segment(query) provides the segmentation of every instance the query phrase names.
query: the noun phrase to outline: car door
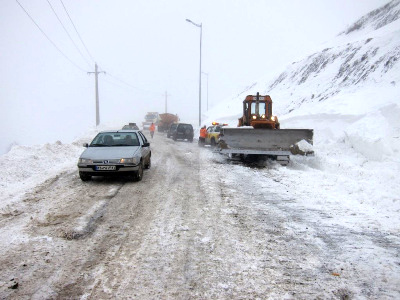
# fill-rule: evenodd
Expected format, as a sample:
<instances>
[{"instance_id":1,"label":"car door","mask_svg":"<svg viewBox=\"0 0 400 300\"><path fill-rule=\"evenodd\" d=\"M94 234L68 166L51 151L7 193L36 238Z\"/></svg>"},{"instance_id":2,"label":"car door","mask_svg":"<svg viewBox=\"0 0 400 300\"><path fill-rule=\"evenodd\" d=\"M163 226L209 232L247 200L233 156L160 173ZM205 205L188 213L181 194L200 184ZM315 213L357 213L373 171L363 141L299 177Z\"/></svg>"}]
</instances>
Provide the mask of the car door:
<instances>
[{"instance_id":1,"label":"car door","mask_svg":"<svg viewBox=\"0 0 400 300\"><path fill-rule=\"evenodd\" d=\"M149 163L148 162L150 155L150 147L144 147L143 145L146 143L148 143L148 141L145 136L144 136L142 132L138 132L139 139L141 144L141 154L143 159L145 163Z\"/></svg>"},{"instance_id":2,"label":"car door","mask_svg":"<svg viewBox=\"0 0 400 300\"><path fill-rule=\"evenodd\" d=\"M213 130L213 127L211 126L210 125L207 129L207 137L205 138L205 142L206 144L210 144L210 137Z\"/></svg>"}]
</instances>

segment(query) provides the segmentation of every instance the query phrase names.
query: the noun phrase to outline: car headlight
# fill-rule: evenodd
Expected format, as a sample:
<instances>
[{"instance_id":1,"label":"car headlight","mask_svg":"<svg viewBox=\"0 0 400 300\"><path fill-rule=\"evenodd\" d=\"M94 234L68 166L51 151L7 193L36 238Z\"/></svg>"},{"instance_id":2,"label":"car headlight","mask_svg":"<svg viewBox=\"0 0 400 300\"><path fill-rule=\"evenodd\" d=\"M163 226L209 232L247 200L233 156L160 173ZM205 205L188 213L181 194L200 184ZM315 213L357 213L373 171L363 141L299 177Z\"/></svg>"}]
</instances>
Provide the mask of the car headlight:
<instances>
[{"instance_id":1,"label":"car headlight","mask_svg":"<svg viewBox=\"0 0 400 300\"><path fill-rule=\"evenodd\" d=\"M258 116L254 115L253 114L252 119L256 120L254 119L257 119L257 117Z\"/></svg>"},{"instance_id":2,"label":"car headlight","mask_svg":"<svg viewBox=\"0 0 400 300\"><path fill-rule=\"evenodd\" d=\"M263 119L267 118L266 117L265 114L262 114L261 117Z\"/></svg>"},{"instance_id":3,"label":"car headlight","mask_svg":"<svg viewBox=\"0 0 400 300\"><path fill-rule=\"evenodd\" d=\"M137 163L137 159L135 158L122 158L121 160L120 158L120 163L127 164L135 164Z\"/></svg>"},{"instance_id":4,"label":"car headlight","mask_svg":"<svg viewBox=\"0 0 400 300\"><path fill-rule=\"evenodd\" d=\"M79 158L79 161L78 162L82 164L92 164L93 162L93 160L91 159Z\"/></svg>"},{"instance_id":5,"label":"car headlight","mask_svg":"<svg viewBox=\"0 0 400 300\"><path fill-rule=\"evenodd\" d=\"M274 121L276 120L275 116L271 116L271 120Z\"/></svg>"}]
</instances>

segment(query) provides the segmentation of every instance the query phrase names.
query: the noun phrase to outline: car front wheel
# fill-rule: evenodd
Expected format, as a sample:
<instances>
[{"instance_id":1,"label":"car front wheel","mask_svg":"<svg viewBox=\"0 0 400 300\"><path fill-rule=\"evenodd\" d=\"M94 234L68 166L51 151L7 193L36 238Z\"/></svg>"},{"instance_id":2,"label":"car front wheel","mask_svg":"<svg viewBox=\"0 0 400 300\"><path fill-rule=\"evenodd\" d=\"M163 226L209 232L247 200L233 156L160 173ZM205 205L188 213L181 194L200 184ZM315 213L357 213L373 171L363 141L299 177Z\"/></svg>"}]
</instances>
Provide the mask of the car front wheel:
<instances>
[{"instance_id":1,"label":"car front wheel","mask_svg":"<svg viewBox=\"0 0 400 300\"><path fill-rule=\"evenodd\" d=\"M142 161L139 165L139 168L137 172L136 170L136 176L135 180L137 181L141 181L143 177L143 164Z\"/></svg>"},{"instance_id":2,"label":"car front wheel","mask_svg":"<svg viewBox=\"0 0 400 300\"><path fill-rule=\"evenodd\" d=\"M93 176L88 175L84 172L79 172L80 179L83 181L87 181L91 180L91 177Z\"/></svg>"},{"instance_id":3,"label":"car front wheel","mask_svg":"<svg viewBox=\"0 0 400 300\"><path fill-rule=\"evenodd\" d=\"M149 157L147 164L145 166L146 169L150 169L151 165L151 157Z\"/></svg>"}]
</instances>

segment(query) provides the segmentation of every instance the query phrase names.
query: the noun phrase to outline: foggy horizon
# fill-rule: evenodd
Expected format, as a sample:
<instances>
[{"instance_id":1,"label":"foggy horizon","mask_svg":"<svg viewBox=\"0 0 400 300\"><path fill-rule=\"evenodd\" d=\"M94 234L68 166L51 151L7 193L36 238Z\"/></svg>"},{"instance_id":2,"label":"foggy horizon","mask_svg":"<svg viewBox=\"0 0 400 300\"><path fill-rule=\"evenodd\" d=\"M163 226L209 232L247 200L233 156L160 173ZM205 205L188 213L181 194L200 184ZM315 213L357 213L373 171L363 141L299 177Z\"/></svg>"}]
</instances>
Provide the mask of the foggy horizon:
<instances>
[{"instance_id":1,"label":"foggy horizon","mask_svg":"<svg viewBox=\"0 0 400 300\"><path fill-rule=\"evenodd\" d=\"M259 79L278 74L286 65L311 53L338 34L364 14L388 2L383 0L322 2L317 0L276 2L272 1L190 1L157 1L145 2L117 1L115 5L106 1L92 0L78 3L66 0L33 1L20 0L1 2L0 46L2 69L0 94L2 138L0 145L0 154L4 153L12 143L30 145L56 141L69 142L95 125L95 112L94 75L86 72L93 72L95 61L106 74L99 74L100 119L102 124L114 124L119 127L129 122L141 124L147 111L165 112L165 92L168 92L168 112L178 114L181 120L198 126L199 84L199 53L200 29L184 20L189 19L202 26L202 72L208 73L208 92L206 75L202 75L202 112L206 113L207 91L209 96L208 103L210 109L221 100L232 97Z\"/></svg>"}]
</instances>

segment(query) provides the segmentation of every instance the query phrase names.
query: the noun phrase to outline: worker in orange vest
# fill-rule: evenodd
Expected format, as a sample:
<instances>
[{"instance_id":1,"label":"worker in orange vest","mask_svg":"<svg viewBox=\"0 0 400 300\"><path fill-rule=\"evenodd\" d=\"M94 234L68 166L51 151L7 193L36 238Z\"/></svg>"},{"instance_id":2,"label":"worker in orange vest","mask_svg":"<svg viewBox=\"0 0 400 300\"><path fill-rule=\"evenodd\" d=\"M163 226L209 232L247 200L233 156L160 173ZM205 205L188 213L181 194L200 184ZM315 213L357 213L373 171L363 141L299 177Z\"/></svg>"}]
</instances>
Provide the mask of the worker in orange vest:
<instances>
[{"instance_id":1,"label":"worker in orange vest","mask_svg":"<svg viewBox=\"0 0 400 300\"><path fill-rule=\"evenodd\" d=\"M204 146L205 144L205 140L207 136L207 130L205 125L200 129L199 144L200 146Z\"/></svg>"},{"instance_id":2,"label":"worker in orange vest","mask_svg":"<svg viewBox=\"0 0 400 300\"><path fill-rule=\"evenodd\" d=\"M151 138L153 138L155 130L155 124L153 123L152 122L149 129L150 131Z\"/></svg>"}]
</instances>

